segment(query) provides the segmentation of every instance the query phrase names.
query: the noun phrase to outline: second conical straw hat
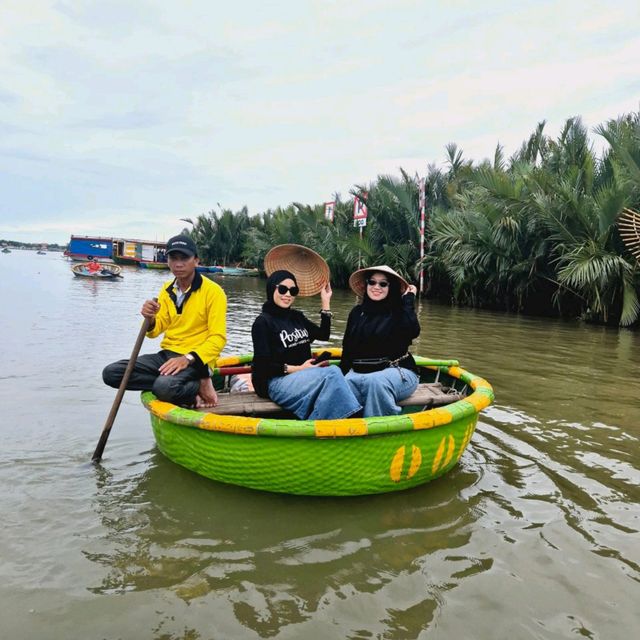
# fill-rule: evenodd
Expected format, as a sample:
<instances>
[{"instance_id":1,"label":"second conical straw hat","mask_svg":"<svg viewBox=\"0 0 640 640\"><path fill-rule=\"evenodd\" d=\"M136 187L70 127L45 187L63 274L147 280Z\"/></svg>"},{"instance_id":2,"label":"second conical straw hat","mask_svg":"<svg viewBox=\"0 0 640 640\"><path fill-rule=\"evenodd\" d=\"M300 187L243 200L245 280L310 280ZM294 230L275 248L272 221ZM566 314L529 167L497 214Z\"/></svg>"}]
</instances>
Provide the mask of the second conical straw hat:
<instances>
[{"instance_id":1,"label":"second conical straw hat","mask_svg":"<svg viewBox=\"0 0 640 640\"><path fill-rule=\"evenodd\" d=\"M265 257L264 266L267 276L278 270L287 270L295 275L301 296L309 296L316 295L330 280L330 271L327 263L318 253L306 247L295 244L283 244L272 248Z\"/></svg>"}]
</instances>

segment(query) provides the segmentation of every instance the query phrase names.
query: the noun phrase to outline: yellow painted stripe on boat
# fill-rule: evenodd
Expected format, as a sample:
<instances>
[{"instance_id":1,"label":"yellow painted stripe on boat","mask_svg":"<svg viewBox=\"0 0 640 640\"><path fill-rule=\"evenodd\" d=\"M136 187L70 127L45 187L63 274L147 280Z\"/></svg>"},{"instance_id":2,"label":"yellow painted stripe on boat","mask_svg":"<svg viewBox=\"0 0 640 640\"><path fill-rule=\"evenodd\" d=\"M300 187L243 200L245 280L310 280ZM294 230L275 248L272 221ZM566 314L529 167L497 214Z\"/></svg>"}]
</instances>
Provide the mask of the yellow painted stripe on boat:
<instances>
[{"instance_id":1,"label":"yellow painted stripe on boat","mask_svg":"<svg viewBox=\"0 0 640 640\"><path fill-rule=\"evenodd\" d=\"M204 415L199 424L200 428L207 430L248 435L256 435L260 421L258 418L251 418L239 416L220 416L212 413L208 413Z\"/></svg>"},{"instance_id":2,"label":"yellow painted stripe on boat","mask_svg":"<svg viewBox=\"0 0 640 640\"><path fill-rule=\"evenodd\" d=\"M172 411L178 409L177 405L170 403L158 400L154 400L149 403L150 408L154 414L161 418L166 419Z\"/></svg>"},{"instance_id":3,"label":"yellow painted stripe on boat","mask_svg":"<svg viewBox=\"0 0 640 640\"><path fill-rule=\"evenodd\" d=\"M420 448L412 444L412 455L410 467L407 474L407 478L409 479L415 475L419 469L421 465L422 461L422 456Z\"/></svg>"},{"instance_id":4,"label":"yellow painted stripe on boat","mask_svg":"<svg viewBox=\"0 0 640 640\"><path fill-rule=\"evenodd\" d=\"M417 430L428 429L447 424L453 421L453 414L445 407L441 407L422 412L411 414L407 414L406 417L409 417L413 424L413 428Z\"/></svg>"},{"instance_id":5,"label":"yellow painted stripe on boat","mask_svg":"<svg viewBox=\"0 0 640 640\"><path fill-rule=\"evenodd\" d=\"M228 366L232 366L240 364L240 357L236 356L227 356L219 358L216 362L216 367Z\"/></svg>"},{"instance_id":6,"label":"yellow painted stripe on boat","mask_svg":"<svg viewBox=\"0 0 640 640\"><path fill-rule=\"evenodd\" d=\"M434 458L432 466L432 474L435 474L438 470L440 466L440 462L444 454L446 438L442 438Z\"/></svg>"},{"instance_id":7,"label":"yellow painted stripe on boat","mask_svg":"<svg viewBox=\"0 0 640 640\"><path fill-rule=\"evenodd\" d=\"M461 367L457 366L452 366L448 368L448 373L454 377L459 379L465 372Z\"/></svg>"},{"instance_id":8,"label":"yellow painted stripe on boat","mask_svg":"<svg viewBox=\"0 0 640 640\"><path fill-rule=\"evenodd\" d=\"M472 424L466 428L464 436L461 444L459 453L457 458L460 458L463 452L469 443L473 433L474 429L474 425Z\"/></svg>"},{"instance_id":9,"label":"yellow painted stripe on boat","mask_svg":"<svg viewBox=\"0 0 640 640\"><path fill-rule=\"evenodd\" d=\"M492 385L484 379L479 377L476 377L469 383L474 392L479 392L479 394L488 398L490 405L493 401L494 397L494 393Z\"/></svg>"},{"instance_id":10,"label":"yellow painted stripe on boat","mask_svg":"<svg viewBox=\"0 0 640 640\"><path fill-rule=\"evenodd\" d=\"M485 380L481 378L476 378L473 382L473 386L474 390L481 390L484 392L489 392L493 396L493 388L491 384Z\"/></svg>"},{"instance_id":11,"label":"yellow painted stripe on boat","mask_svg":"<svg viewBox=\"0 0 640 640\"><path fill-rule=\"evenodd\" d=\"M490 398L486 394L480 393L474 393L464 399L467 402L473 406L476 412L481 412L480 411L488 406L491 402Z\"/></svg>"},{"instance_id":12,"label":"yellow painted stripe on boat","mask_svg":"<svg viewBox=\"0 0 640 640\"><path fill-rule=\"evenodd\" d=\"M390 479L394 482L398 483L401 479L405 453L405 446L403 445L398 448L392 460L389 471L390 475Z\"/></svg>"},{"instance_id":13,"label":"yellow painted stripe on boat","mask_svg":"<svg viewBox=\"0 0 640 640\"><path fill-rule=\"evenodd\" d=\"M446 457L442 466L445 467L451 462L454 452L455 448L455 440L453 436L449 433L448 440L448 449Z\"/></svg>"},{"instance_id":14,"label":"yellow painted stripe on boat","mask_svg":"<svg viewBox=\"0 0 640 640\"><path fill-rule=\"evenodd\" d=\"M367 425L364 419L352 419L346 418L341 420L316 420L314 423L316 437L334 437L357 436L367 435L368 432Z\"/></svg>"}]
</instances>

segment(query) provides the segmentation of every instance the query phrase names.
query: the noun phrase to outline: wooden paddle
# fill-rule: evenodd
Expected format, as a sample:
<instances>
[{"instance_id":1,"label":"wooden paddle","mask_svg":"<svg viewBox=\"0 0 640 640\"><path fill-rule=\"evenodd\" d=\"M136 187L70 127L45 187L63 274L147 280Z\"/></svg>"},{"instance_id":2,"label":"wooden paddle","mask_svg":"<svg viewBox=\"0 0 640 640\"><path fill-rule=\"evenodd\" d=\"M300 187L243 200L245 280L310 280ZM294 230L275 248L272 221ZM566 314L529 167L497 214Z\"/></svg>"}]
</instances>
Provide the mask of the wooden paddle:
<instances>
[{"instance_id":1,"label":"wooden paddle","mask_svg":"<svg viewBox=\"0 0 640 640\"><path fill-rule=\"evenodd\" d=\"M96 448L92 457L92 462L99 462L101 458L117 413L126 389L127 384L134 366L150 323L149 319L145 318L133 348L128 364L126 368L111 409L104 426Z\"/></svg>"}]
</instances>

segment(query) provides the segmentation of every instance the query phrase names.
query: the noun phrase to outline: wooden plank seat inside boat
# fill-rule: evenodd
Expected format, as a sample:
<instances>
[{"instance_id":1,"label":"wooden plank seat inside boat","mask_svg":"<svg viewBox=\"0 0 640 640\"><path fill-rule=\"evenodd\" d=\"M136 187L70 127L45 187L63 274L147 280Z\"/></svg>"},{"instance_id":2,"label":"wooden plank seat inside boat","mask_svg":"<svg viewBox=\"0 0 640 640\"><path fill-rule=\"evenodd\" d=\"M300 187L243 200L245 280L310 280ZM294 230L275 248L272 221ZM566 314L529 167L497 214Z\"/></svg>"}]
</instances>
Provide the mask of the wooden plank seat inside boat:
<instances>
[{"instance_id":1,"label":"wooden plank seat inside boat","mask_svg":"<svg viewBox=\"0 0 640 640\"><path fill-rule=\"evenodd\" d=\"M212 408L200 409L200 411L214 413L221 415L266 416L281 415L285 412L279 405L267 399L262 398L253 392L238 392L232 393L224 391L218 391L218 406ZM453 403L463 398L465 394L455 390L443 387L442 383L435 382L433 383L421 383L411 396L399 402L399 406L413 406L423 410Z\"/></svg>"}]
</instances>

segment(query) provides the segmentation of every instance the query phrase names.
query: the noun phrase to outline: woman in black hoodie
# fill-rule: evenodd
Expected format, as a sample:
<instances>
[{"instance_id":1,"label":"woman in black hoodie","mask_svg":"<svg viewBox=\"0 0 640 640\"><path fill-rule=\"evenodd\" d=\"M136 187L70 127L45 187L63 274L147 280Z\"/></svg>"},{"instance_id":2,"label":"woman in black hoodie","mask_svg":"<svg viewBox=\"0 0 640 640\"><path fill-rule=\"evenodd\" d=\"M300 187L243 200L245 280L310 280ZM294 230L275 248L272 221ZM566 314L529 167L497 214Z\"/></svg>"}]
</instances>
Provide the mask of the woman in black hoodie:
<instances>
[{"instance_id":1,"label":"woman in black hoodie","mask_svg":"<svg viewBox=\"0 0 640 640\"><path fill-rule=\"evenodd\" d=\"M321 367L313 363L310 344L315 340L329 340L331 321L330 302L332 292L329 282L320 293L322 305L320 327L308 320L303 313L290 308L299 291L294 274L283 269L271 274L267 281L267 301L263 304L262 312L253 323L252 334L254 357L252 371L252 381L257 394L262 397L269 398L301 419L338 419L348 417L359 411L361 407L339 368L334 366Z\"/></svg>"},{"instance_id":2,"label":"woman in black hoodie","mask_svg":"<svg viewBox=\"0 0 640 640\"><path fill-rule=\"evenodd\" d=\"M397 402L411 395L417 387L419 380L418 369L408 349L413 339L419 335L420 327L414 308L416 287L409 284L389 266L383 265L359 270L352 274L349 280L350 286L363 302L353 308L349 315L343 341L341 368L357 399L363 406L363 417L400 414L401 410Z\"/></svg>"}]
</instances>

